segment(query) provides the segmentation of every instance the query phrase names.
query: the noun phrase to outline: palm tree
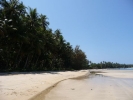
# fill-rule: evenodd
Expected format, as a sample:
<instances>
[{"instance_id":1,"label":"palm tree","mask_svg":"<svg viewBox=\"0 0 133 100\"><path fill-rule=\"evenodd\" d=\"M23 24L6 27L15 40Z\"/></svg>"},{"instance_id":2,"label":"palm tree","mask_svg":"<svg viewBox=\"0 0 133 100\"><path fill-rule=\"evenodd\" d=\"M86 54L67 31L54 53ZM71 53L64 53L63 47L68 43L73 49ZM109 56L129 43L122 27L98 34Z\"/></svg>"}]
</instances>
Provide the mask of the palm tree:
<instances>
[{"instance_id":1,"label":"palm tree","mask_svg":"<svg viewBox=\"0 0 133 100\"><path fill-rule=\"evenodd\" d=\"M16 52L19 50L17 50L19 47L20 43L19 43L22 31L21 27L23 24L22 19L23 18L19 17L25 13L25 7L21 1L21 3L16 0L11 0L9 1L3 0L0 1L1 6L0 13L1 11L0 16L0 20L3 20L1 21L0 22L1 26L0 27L0 34L2 34L2 39L6 40L6 44L5 42L1 42L2 45L2 43L4 44L6 48L3 48L4 51L6 51L7 59L6 57L6 62L7 66L13 66L10 64L13 64L13 60L15 59L12 59L16 56Z\"/></svg>"},{"instance_id":2,"label":"palm tree","mask_svg":"<svg viewBox=\"0 0 133 100\"><path fill-rule=\"evenodd\" d=\"M47 26L48 28L49 22L45 20L47 20L47 19L46 15L42 15L41 13L40 18L40 23L44 30L46 30Z\"/></svg>"}]
</instances>

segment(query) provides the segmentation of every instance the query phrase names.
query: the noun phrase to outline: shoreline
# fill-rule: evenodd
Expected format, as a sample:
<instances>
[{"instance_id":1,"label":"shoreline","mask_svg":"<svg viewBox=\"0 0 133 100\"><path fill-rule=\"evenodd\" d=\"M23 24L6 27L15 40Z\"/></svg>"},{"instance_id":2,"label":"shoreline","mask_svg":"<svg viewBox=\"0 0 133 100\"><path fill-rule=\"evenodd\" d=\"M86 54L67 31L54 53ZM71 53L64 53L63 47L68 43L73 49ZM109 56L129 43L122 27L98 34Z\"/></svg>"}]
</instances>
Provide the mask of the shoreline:
<instances>
[{"instance_id":1,"label":"shoreline","mask_svg":"<svg viewBox=\"0 0 133 100\"><path fill-rule=\"evenodd\" d=\"M133 85L132 87L133 82L133 73L129 73L129 71L125 71L103 70L90 70L93 72L97 72L95 73L90 74L88 78L84 78L80 80L70 79L63 81L58 84L49 91L49 93L47 93L44 98L39 100L132 100L133 96ZM124 77L123 79L123 75L125 75L126 73L126 78ZM132 70L131 72L133 72ZM130 76L131 74L132 76ZM115 76L116 75L118 76Z\"/></svg>"},{"instance_id":2,"label":"shoreline","mask_svg":"<svg viewBox=\"0 0 133 100\"><path fill-rule=\"evenodd\" d=\"M87 79L89 80L88 76L89 76L91 81L91 75L94 73L101 75L105 77L115 78L128 79L133 79L133 71L124 70L126 71L120 70L116 70L98 69L92 69L94 70L89 70L71 71L59 72L55 71L49 72L40 72L42 73L36 72L32 72L28 73L24 72L23 74L23 72L19 74L17 72L9 74L4 75L0 75L0 99L5 100L26 100L43 100L41 99L46 97L45 96L49 95L50 92L54 90L53 89L58 87L58 85L64 83L65 81L74 80L78 80L75 82L82 81ZM84 89L82 89L80 90L84 92L85 87ZM98 93L93 93L93 95L96 95ZM96 85L98 85L97 81L95 84ZM66 84L69 86L70 82L69 84ZM74 92L78 92L77 90ZM97 80L99 80L98 78ZM75 84L77 84L76 82ZM115 84L114 82L113 84ZM57 90L58 92L58 89Z\"/></svg>"},{"instance_id":3,"label":"shoreline","mask_svg":"<svg viewBox=\"0 0 133 100\"><path fill-rule=\"evenodd\" d=\"M59 83L65 80L73 78L80 78L89 75L89 70L82 70L78 71L71 71L59 72L55 71L49 72L44 72L39 73L35 72L36 73L29 72L31 73L23 72L19 74L18 72L17 72L9 74L0 74L0 99L5 100L23 100L39 100L39 98L46 95L42 95L45 94L49 91Z\"/></svg>"},{"instance_id":4,"label":"shoreline","mask_svg":"<svg viewBox=\"0 0 133 100\"><path fill-rule=\"evenodd\" d=\"M90 72L94 72L98 74L105 75L103 76L108 76L118 78L129 78L129 79L133 78L133 70L119 70L105 69L97 69L99 70L96 69L94 70L90 70Z\"/></svg>"}]
</instances>

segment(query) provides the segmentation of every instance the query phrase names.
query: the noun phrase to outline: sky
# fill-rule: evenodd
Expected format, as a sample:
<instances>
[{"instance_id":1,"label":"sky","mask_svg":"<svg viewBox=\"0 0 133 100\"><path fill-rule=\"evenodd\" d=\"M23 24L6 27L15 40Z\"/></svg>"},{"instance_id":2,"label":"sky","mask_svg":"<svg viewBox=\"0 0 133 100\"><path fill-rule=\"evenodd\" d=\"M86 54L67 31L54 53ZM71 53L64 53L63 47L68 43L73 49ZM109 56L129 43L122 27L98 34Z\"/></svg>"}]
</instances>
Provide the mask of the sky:
<instances>
[{"instance_id":1,"label":"sky","mask_svg":"<svg viewBox=\"0 0 133 100\"><path fill-rule=\"evenodd\" d=\"M129 64L133 64L133 1L131 0L21 0L24 4L25 6L33 8L37 8L37 10L39 14L43 14L47 16L50 23L49 28L52 28L54 32L56 29L60 29L60 30L66 41L71 43L70 44L74 47L73 48L77 45L79 45L82 50L84 51L87 56L88 60L90 60L93 62L98 63L102 61L107 61L121 63Z\"/></svg>"}]
</instances>

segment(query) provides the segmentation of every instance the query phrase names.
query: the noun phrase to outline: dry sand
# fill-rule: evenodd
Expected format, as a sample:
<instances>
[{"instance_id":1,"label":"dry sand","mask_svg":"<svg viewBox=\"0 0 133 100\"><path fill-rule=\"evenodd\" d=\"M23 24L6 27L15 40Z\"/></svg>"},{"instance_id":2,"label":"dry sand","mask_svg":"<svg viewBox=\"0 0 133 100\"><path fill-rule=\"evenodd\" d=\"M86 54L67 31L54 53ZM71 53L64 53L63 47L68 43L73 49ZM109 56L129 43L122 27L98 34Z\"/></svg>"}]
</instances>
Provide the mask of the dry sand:
<instances>
[{"instance_id":1,"label":"dry sand","mask_svg":"<svg viewBox=\"0 0 133 100\"><path fill-rule=\"evenodd\" d=\"M57 72L50 72L32 73L18 73L4 74L0 74L0 100L37 100L41 99L44 94L49 91L51 87L55 86L56 84L57 83L63 80L65 80L71 78L79 77L90 74L89 73L88 70L83 70L79 71L75 71Z\"/></svg>"},{"instance_id":2,"label":"dry sand","mask_svg":"<svg viewBox=\"0 0 133 100\"><path fill-rule=\"evenodd\" d=\"M71 79L60 82L58 85L49 91L42 100L133 100L133 69L132 71L126 70L92 70L100 73L96 74L89 75L89 77L84 79L78 80ZM101 71L105 73L98 72Z\"/></svg>"}]
</instances>

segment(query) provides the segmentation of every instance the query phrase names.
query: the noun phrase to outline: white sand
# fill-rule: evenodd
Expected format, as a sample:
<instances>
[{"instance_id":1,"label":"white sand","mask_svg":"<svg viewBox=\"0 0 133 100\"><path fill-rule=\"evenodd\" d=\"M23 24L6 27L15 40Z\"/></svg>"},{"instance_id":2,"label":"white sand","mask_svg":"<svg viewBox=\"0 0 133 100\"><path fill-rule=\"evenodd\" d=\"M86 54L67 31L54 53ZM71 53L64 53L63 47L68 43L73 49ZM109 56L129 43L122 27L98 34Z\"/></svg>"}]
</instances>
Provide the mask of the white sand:
<instances>
[{"instance_id":1,"label":"white sand","mask_svg":"<svg viewBox=\"0 0 133 100\"><path fill-rule=\"evenodd\" d=\"M97 76L89 75L89 79L84 79L76 80L68 79L71 78L83 76L88 74L88 70L83 70L81 71L69 71L65 72L37 73L29 73L25 74L23 73L19 74L15 73L10 75L0 75L0 100L133 100L133 71L125 70L90 70L99 72L100 76L99 75ZM102 73L100 72L98 71L102 71ZM66 81L61 81L64 80ZM55 84L58 83L57 85Z\"/></svg>"},{"instance_id":2,"label":"white sand","mask_svg":"<svg viewBox=\"0 0 133 100\"><path fill-rule=\"evenodd\" d=\"M111 70L100 70L107 73L97 73L101 75L89 75L89 78L78 80L71 80L71 79L61 82L55 87L47 94L45 96L42 100L133 100L133 71ZM99 70L92 70L95 71L101 71Z\"/></svg>"},{"instance_id":3,"label":"white sand","mask_svg":"<svg viewBox=\"0 0 133 100\"><path fill-rule=\"evenodd\" d=\"M23 74L25 73L21 74L20 73L18 74L16 73L8 75L0 75L0 100L31 100L31 98L39 94L43 91L52 86L56 83L63 80L71 78L78 77L88 74L88 70L82 70L80 71L75 71L59 72L43 73L31 73Z\"/></svg>"}]
</instances>

